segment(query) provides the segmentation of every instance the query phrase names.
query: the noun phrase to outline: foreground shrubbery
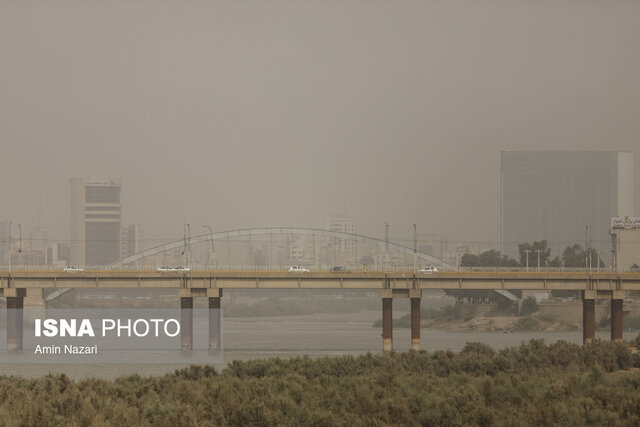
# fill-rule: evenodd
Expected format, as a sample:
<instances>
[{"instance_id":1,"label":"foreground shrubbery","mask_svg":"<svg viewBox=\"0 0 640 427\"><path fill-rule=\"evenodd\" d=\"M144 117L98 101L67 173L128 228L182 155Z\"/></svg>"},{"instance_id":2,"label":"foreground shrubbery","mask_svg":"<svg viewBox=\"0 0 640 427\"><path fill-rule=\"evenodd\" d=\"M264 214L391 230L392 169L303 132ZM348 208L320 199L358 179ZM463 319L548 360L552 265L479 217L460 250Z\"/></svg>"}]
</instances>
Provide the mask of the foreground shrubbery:
<instances>
[{"instance_id":1,"label":"foreground shrubbery","mask_svg":"<svg viewBox=\"0 0 640 427\"><path fill-rule=\"evenodd\" d=\"M110 381L91 379L74 382L62 374L31 380L12 377L0 377L0 422L11 425L97 425L101 424L194 425L211 424L254 425L373 425L396 424L450 425L473 424L583 425L640 424L640 371L622 371L632 367L633 361L630 344L601 342L583 346L560 342L549 345L535 340L521 346L496 352L484 344L470 343L458 355L452 352L371 354L356 357L273 359L231 363L220 375L211 367L193 366L162 377L143 378L135 375Z\"/></svg>"}]
</instances>

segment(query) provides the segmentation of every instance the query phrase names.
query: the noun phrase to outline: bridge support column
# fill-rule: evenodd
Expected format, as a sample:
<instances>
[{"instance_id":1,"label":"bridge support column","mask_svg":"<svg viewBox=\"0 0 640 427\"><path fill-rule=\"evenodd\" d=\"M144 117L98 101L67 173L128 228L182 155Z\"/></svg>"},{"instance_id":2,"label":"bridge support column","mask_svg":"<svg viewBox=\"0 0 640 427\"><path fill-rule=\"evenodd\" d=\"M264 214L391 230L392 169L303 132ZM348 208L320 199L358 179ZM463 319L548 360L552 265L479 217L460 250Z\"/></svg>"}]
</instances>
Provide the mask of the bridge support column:
<instances>
[{"instance_id":1,"label":"bridge support column","mask_svg":"<svg viewBox=\"0 0 640 427\"><path fill-rule=\"evenodd\" d=\"M181 305L181 351L191 351L193 348L192 340L193 342L193 297L180 297Z\"/></svg>"},{"instance_id":2,"label":"bridge support column","mask_svg":"<svg viewBox=\"0 0 640 427\"><path fill-rule=\"evenodd\" d=\"M209 304L209 351L213 353L218 353L221 349L221 305L222 289L207 289Z\"/></svg>"},{"instance_id":3,"label":"bridge support column","mask_svg":"<svg viewBox=\"0 0 640 427\"><path fill-rule=\"evenodd\" d=\"M611 341L616 342L622 341L623 337L623 299L611 299Z\"/></svg>"},{"instance_id":4,"label":"bridge support column","mask_svg":"<svg viewBox=\"0 0 640 427\"><path fill-rule=\"evenodd\" d=\"M586 298L583 291L583 344L587 344L592 342L595 337L595 300Z\"/></svg>"},{"instance_id":5,"label":"bridge support column","mask_svg":"<svg viewBox=\"0 0 640 427\"><path fill-rule=\"evenodd\" d=\"M421 294L422 293L420 289L411 289L410 291L411 321L411 350L418 351L420 350L420 316Z\"/></svg>"},{"instance_id":6,"label":"bridge support column","mask_svg":"<svg viewBox=\"0 0 640 427\"><path fill-rule=\"evenodd\" d=\"M25 291L24 289L13 289L4 289L4 296L6 296L7 304L7 351L21 351L23 348L23 311Z\"/></svg>"},{"instance_id":7,"label":"bridge support column","mask_svg":"<svg viewBox=\"0 0 640 427\"><path fill-rule=\"evenodd\" d=\"M420 306L421 300L418 298L411 298L411 349L416 351L420 351Z\"/></svg>"},{"instance_id":8,"label":"bridge support column","mask_svg":"<svg viewBox=\"0 0 640 427\"><path fill-rule=\"evenodd\" d=\"M382 324L383 350L385 352L389 352L393 350L392 341L392 321L393 323L392 314L392 298L382 298L383 320Z\"/></svg>"}]
</instances>

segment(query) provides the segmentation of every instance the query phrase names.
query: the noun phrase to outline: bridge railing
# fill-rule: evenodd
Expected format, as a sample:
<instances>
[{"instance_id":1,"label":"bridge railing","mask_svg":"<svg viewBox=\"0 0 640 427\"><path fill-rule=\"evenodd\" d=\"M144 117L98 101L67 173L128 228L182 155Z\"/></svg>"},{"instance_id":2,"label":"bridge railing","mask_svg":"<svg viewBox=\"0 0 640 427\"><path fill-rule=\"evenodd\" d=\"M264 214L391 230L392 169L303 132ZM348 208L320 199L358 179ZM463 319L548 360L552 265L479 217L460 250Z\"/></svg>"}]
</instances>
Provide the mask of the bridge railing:
<instances>
[{"instance_id":1,"label":"bridge railing","mask_svg":"<svg viewBox=\"0 0 640 427\"><path fill-rule=\"evenodd\" d=\"M548 273L577 273L581 272L600 273L612 272L613 270L606 268L595 269L552 267L471 267L461 267L456 270L450 269L446 270L440 269L439 272L450 271L478 272L531 273L543 272ZM287 272L292 265L245 265L211 264L193 264L188 268L192 271L209 271L214 272L218 271L247 272ZM353 273L358 272L418 272L419 268L413 268L413 266L384 266L369 265L365 266L345 266L337 272ZM79 266L84 271L154 272L158 270L158 266L147 265L139 266ZM0 265L0 271L25 272L46 272L54 271L63 272L66 267L42 265L12 265L10 269L8 265ZM302 266L313 272L331 272L334 266L329 265L309 266ZM624 273L640 273L640 268L627 269Z\"/></svg>"}]
</instances>

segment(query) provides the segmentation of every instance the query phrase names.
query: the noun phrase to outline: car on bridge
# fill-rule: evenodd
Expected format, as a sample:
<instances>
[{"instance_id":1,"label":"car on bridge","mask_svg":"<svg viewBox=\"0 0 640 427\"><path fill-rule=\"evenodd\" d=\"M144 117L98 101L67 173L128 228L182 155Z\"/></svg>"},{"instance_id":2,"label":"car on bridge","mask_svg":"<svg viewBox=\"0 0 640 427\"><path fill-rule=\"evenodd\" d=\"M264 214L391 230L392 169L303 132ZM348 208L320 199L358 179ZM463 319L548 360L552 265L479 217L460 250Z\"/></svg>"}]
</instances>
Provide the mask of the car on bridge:
<instances>
[{"instance_id":1,"label":"car on bridge","mask_svg":"<svg viewBox=\"0 0 640 427\"><path fill-rule=\"evenodd\" d=\"M297 273L305 273L310 271L308 268L300 266L294 265L289 268L288 272Z\"/></svg>"},{"instance_id":2,"label":"car on bridge","mask_svg":"<svg viewBox=\"0 0 640 427\"><path fill-rule=\"evenodd\" d=\"M191 271L191 267L179 266L172 266L164 265L162 266L157 268L156 271L161 272L184 272Z\"/></svg>"},{"instance_id":3,"label":"car on bridge","mask_svg":"<svg viewBox=\"0 0 640 427\"><path fill-rule=\"evenodd\" d=\"M71 265L68 265L64 267L63 271L66 272L82 272L85 270L81 268L80 267Z\"/></svg>"},{"instance_id":4,"label":"car on bridge","mask_svg":"<svg viewBox=\"0 0 640 427\"><path fill-rule=\"evenodd\" d=\"M344 266L335 266L331 268L331 272L346 272L346 270Z\"/></svg>"},{"instance_id":5,"label":"car on bridge","mask_svg":"<svg viewBox=\"0 0 640 427\"><path fill-rule=\"evenodd\" d=\"M434 266L428 266L420 269L419 272L423 274L428 274L437 273L438 271L436 267Z\"/></svg>"}]
</instances>

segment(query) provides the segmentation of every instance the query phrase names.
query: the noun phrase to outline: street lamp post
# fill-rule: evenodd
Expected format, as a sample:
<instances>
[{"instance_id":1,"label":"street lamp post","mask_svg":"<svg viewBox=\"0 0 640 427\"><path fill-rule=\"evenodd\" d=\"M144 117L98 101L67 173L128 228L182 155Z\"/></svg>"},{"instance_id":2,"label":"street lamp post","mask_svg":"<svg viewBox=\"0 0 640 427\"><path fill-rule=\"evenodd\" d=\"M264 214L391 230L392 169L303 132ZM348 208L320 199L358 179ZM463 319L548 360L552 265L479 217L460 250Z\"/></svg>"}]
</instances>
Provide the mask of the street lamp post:
<instances>
[{"instance_id":1,"label":"street lamp post","mask_svg":"<svg viewBox=\"0 0 640 427\"><path fill-rule=\"evenodd\" d=\"M417 227L415 223L413 225L413 232L414 260L414 264L413 268L414 272L416 270L417 260Z\"/></svg>"},{"instance_id":2,"label":"street lamp post","mask_svg":"<svg viewBox=\"0 0 640 427\"><path fill-rule=\"evenodd\" d=\"M9 221L8 241L8 263L9 271L11 271L11 246L12 241L11 236L11 226L13 222L14 221Z\"/></svg>"},{"instance_id":3,"label":"street lamp post","mask_svg":"<svg viewBox=\"0 0 640 427\"><path fill-rule=\"evenodd\" d=\"M526 268L528 272L529 266L529 252L531 252L531 250L524 250L526 257Z\"/></svg>"},{"instance_id":4,"label":"street lamp post","mask_svg":"<svg viewBox=\"0 0 640 427\"><path fill-rule=\"evenodd\" d=\"M22 228L21 224L18 224L19 230L19 246L18 253L22 253Z\"/></svg>"},{"instance_id":5,"label":"street lamp post","mask_svg":"<svg viewBox=\"0 0 640 427\"><path fill-rule=\"evenodd\" d=\"M190 264L190 237L191 239L190 230L190 224L188 223L184 223L183 232L183 251L184 259L183 259L186 265L189 266Z\"/></svg>"},{"instance_id":6,"label":"street lamp post","mask_svg":"<svg viewBox=\"0 0 640 427\"><path fill-rule=\"evenodd\" d=\"M537 254L537 269L540 270L540 253L543 251L541 250L536 250Z\"/></svg>"},{"instance_id":7,"label":"street lamp post","mask_svg":"<svg viewBox=\"0 0 640 427\"><path fill-rule=\"evenodd\" d=\"M209 230L211 245L211 254L209 258L216 256L215 255L214 245L213 238L213 233L212 228L208 225L202 225L202 227L207 229ZM215 258L214 257L214 262L215 262Z\"/></svg>"}]
</instances>

